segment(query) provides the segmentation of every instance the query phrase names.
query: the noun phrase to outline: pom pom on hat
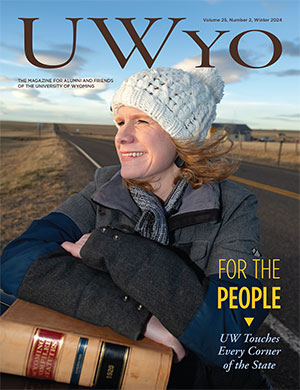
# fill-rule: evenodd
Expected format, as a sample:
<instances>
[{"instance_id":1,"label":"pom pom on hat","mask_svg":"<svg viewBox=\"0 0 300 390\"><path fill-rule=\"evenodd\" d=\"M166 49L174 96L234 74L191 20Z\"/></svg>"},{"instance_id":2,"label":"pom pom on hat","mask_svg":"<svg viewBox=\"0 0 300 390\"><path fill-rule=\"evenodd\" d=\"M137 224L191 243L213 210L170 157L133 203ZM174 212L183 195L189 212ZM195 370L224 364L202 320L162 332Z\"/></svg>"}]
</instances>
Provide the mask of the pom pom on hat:
<instances>
[{"instance_id":1,"label":"pom pom on hat","mask_svg":"<svg viewBox=\"0 0 300 390\"><path fill-rule=\"evenodd\" d=\"M113 118L116 117L118 109L122 106L129 106L139 109L144 112L158 123L171 137L184 139L193 137L203 140L206 136L216 116L216 105L222 99L224 87L224 83L219 74L215 68L202 68L196 69L191 72L186 72L180 69L170 68L157 68L142 71L131 76L121 84L120 88L116 92L112 101L112 110Z\"/></svg>"},{"instance_id":2,"label":"pom pom on hat","mask_svg":"<svg viewBox=\"0 0 300 390\"><path fill-rule=\"evenodd\" d=\"M220 102L223 96L224 92L224 83L220 75L216 69L214 68L201 68L190 72L199 78L201 82L202 82L207 85L215 99L215 102L218 103Z\"/></svg>"}]
</instances>

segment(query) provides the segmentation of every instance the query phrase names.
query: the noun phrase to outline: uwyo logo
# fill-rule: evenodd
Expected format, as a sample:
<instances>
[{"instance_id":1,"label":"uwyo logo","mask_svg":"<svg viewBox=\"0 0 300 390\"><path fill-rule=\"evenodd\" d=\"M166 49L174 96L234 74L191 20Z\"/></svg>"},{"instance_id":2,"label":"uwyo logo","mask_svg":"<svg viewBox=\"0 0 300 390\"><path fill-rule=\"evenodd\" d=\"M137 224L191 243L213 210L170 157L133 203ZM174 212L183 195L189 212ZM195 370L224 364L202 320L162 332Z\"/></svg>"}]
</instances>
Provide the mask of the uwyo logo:
<instances>
[{"instance_id":1,"label":"uwyo logo","mask_svg":"<svg viewBox=\"0 0 300 390\"><path fill-rule=\"evenodd\" d=\"M273 34L264 30L248 30L238 34L232 40L229 46L229 52L234 61L247 68L258 69L267 67L275 63L280 57L282 53L282 45L278 38ZM132 40L134 45L131 51L126 58L105 23L106 18L86 18L95 24L111 49L121 68L124 68L135 50L137 49L149 68L151 68L178 23L187 18L168 18L171 22L171 26L165 37L162 37L162 42L155 55L152 57L143 43L143 40L155 22L163 18L143 18L149 22L143 33L139 35L131 22L136 18L115 18L121 22ZM266 36L271 40L273 47L273 52L272 57L268 63L262 66L255 66L247 64L240 56L239 51L239 42L242 37L253 32L257 32ZM76 50L77 30L77 25L78 21L84 18L65 18L71 21L73 28L73 42L71 55L64 63L53 65L43 63L37 60L33 51L33 23L40 18L18 18L24 22L24 49L27 60L33 65L42 68L52 69L64 67L71 62L74 56ZM192 31L182 30L182 32L188 35L196 44L201 50L201 63L195 68L208 67L214 67L210 62L210 49L222 36L231 30L226 30L222 31L218 30L214 32L219 33L210 45L205 44L198 34L199 30Z\"/></svg>"}]
</instances>

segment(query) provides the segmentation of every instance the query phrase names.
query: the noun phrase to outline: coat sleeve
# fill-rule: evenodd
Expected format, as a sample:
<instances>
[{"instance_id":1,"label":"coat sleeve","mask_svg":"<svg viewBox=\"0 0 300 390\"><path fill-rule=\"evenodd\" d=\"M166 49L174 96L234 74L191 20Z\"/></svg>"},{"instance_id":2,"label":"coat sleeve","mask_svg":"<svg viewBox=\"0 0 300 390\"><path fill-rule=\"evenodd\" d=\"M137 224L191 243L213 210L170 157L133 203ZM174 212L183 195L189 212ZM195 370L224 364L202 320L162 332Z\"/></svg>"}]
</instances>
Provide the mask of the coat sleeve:
<instances>
[{"instance_id":1,"label":"coat sleeve","mask_svg":"<svg viewBox=\"0 0 300 390\"><path fill-rule=\"evenodd\" d=\"M107 272L98 271L87 266L79 259L72 256L62 248L56 251L41 256L32 263L18 290L19 297L25 300L48 307L67 315L101 326L109 326L117 332L132 339L137 340L140 336L150 314L144 307L141 311L138 303L132 298L127 296L120 288L116 286Z\"/></svg>"},{"instance_id":2,"label":"coat sleeve","mask_svg":"<svg viewBox=\"0 0 300 390\"><path fill-rule=\"evenodd\" d=\"M85 264L95 269L102 270L106 267L114 282L124 291L139 302L155 315L170 332L177 337L182 333L202 302L206 291L205 280L201 281L196 273L172 250L153 241L132 233L124 232L110 227L95 229L82 248L80 253Z\"/></svg>"},{"instance_id":3,"label":"coat sleeve","mask_svg":"<svg viewBox=\"0 0 300 390\"><path fill-rule=\"evenodd\" d=\"M256 202L255 197L249 196L241 201L239 205L233 205L230 212L224 216L222 225L209 259L208 265L215 273L197 274L172 250L155 242L136 235L122 232L110 228L94 231L82 249L81 254L85 263L92 267L101 269L105 264L114 282L122 289L141 303L162 322L165 327L185 345L192 350L207 363L221 365L228 360L228 356L218 356L221 334L226 333L232 333L255 332L267 313L259 304L255 310L230 309L226 304L221 310L217 308L217 292L219 286L227 287L232 286L239 288L246 286L250 288L254 286L261 286L260 280L253 278L251 264L249 263L249 275L246 280L223 277L219 279L215 266L222 257L229 256L234 259L245 258L247 262L251 261L253 256L252 249L254 245L259 245L257 230L257 220L253 206ZM249 328L243 317L254 317L255 319Z\"/></svg>"}]
</instances>

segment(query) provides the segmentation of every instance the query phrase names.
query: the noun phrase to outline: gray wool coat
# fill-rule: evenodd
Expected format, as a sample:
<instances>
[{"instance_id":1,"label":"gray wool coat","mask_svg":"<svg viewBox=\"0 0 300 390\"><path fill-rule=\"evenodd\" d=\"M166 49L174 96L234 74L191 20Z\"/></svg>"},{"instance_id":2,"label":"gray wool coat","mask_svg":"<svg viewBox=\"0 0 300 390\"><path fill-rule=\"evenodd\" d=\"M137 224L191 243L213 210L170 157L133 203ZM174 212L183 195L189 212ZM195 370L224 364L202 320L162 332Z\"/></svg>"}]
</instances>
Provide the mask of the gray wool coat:
<instances>
[{"instance_id":1,"label":"gray wool coat","mask_svg":"<svg viewBox=\"0 0 300 390\"><path fill-rule=\"evenodd\" d=\"M139 210L123 184L119 171L119 166L99 168L95 174L95 180L84 188L80 193L73 195L54 211L55 215L63 215L79 228L82 234L93 232L81 251L82 260L75 259L62 249L41 255L30 266L18 290L19 297L41 304L75 317L100 325L108 325L120 333L137 340L151 313L156 315L165 326L177 337L183 335L205 299L210 282L210 277L218 274L219 259L236 259L243 258L247 263L246 275L254 276L253 257L254 250L259 250L258 221L256 215L256 197L242 187L229 181L216 184L205 185L195 191L190 185L185 192L180 210L168 219L170 243L167 247L144 238L134 233L134 227L139 215Z\"/></svg>"}]
</instances>

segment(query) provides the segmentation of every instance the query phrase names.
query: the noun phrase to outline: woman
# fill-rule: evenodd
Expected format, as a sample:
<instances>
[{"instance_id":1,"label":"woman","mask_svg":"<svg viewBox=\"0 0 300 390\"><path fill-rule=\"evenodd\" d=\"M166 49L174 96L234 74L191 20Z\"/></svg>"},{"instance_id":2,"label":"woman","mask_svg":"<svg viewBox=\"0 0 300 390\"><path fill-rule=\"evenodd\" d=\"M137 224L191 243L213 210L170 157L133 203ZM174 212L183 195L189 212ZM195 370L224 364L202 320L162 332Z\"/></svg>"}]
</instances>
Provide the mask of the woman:
<instances>
[{"instance_id":1,"label":"woman","mask_svg":"<svg viewBox=\"0 0 300 390\"><path fill-rule=\"evenodd\" d=\"M231 310L225 303L221 311L217 307L217 286L260 286L260 281L254 278L252 263L253 253L260 249L256 211L256 198L245 189L224 179L232 172L232 167L220 158L224 152L217 151L224 139L212 142L204 141L216 115L216 105L223 96L223 81L214 69L201 69L191 73L169 68L158 68L137 73L124 82L114 96L111 109L118 131L114 141L122 167L107 167L96 170L95 180L78 194L72 196L52 213L39 221L35 221L23 235L8 245L2 256L2 286L7 292L29 301L49 307L71 316L100 325L107 325L125 336L136 339L144 335L174 348L175 360L182 361L173 369L170 387L217 388L262 388L266 386L256 372L226 372L222 367L229 359L219 353L221 335L228 333L254 333L267 314L260 308L246 310ZM247 279L231 279L225 274L219 277L219 259L243 259L247 262ZM249 328L243 317L255 317ZM241 343L231 344L227 341L227 348L239 348Z\"/></svg>"}]
</instances>

